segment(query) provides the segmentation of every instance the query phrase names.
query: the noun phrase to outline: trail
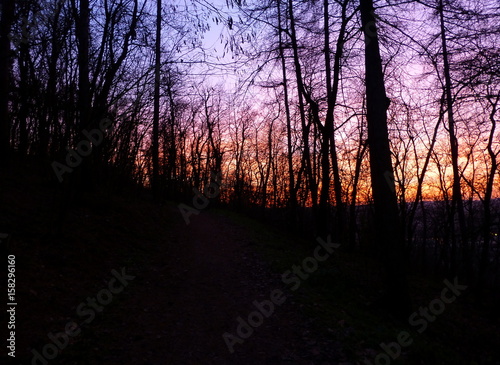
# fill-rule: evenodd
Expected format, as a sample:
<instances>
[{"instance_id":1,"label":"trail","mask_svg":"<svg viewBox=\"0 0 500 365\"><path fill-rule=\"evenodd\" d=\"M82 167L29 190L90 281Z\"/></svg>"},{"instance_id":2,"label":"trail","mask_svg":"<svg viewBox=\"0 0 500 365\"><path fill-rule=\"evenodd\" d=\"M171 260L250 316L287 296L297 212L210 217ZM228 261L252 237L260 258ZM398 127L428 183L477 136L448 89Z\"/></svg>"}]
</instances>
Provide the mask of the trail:
<instances>
[{"instance_id":1,"label":"trail","mask_svg":"<svg viewBox=\"0 0 500 365\"><path fill-rule=\"evenodd\" d=\"M340 357L338 347L328 340L318 340L311 331L311 322L300 313L299 307L289 295L283 304L274 308L274 313L264 320L244 342L234 344L234 353L230 353L223 337L225 331L237 336L238 316L247 320L250 313L256 309L251 302L269 300L271 291L275 289L285 289L278 275L270 270L252 249L252 243L246 237L244 229L208 211L203 211L197 216L192 216L191 223L187 226L178 211L173 210L171 216L175 221L175 228L155 252L152 261L134 269L136 277L126 308L114 314L113 322L118 326L113 331L115 348L106 348L104 363L111 364L157 365L162 364L274 364L338 364Z\"/></svg>"}]
</instances>

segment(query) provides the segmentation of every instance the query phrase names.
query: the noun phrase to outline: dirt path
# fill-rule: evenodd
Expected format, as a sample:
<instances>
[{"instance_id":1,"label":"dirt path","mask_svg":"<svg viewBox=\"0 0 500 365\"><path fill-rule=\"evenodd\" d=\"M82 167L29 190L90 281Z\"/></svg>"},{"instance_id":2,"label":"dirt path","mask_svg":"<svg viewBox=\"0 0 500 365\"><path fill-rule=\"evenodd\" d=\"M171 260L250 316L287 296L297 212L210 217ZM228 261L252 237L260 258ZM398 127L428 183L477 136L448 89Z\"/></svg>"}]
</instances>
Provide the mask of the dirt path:
<instances>
[{"instance_id":1,"label":"dirt path","mask_svg":"<svg viewBox=\"0 0 500 365\"><path fill-rule=\"evenodd\" d=\"M275 306L274 313L267 318L263 317L263 323L242 343L234 343L234 353L230 353L223 337L225 331L237 336L238 316L248 320L248 315L256 309L251 302L269 300L272 289L285 289L278 275L272 273L253 251L244 231L230 222L207 211L193 217L190 225L186 226L179 212L173 211L171 216L175 221L175 228L166 240L174 243L158 247L149 266L133 268L136 278L130 288L130 296L125 309L114 311L115 338L107 343L116 344L116 348L106 348L103 352L104 364L131 364L138 365L155 364L319 364L323 365L340 363L341 356L338 347L328 340L318 340L311 332L311 324L299 313L298 306L288 294L285 302L280 306ZM99 348L95 355L99 358Z\"/></svg>"}]
</instances>

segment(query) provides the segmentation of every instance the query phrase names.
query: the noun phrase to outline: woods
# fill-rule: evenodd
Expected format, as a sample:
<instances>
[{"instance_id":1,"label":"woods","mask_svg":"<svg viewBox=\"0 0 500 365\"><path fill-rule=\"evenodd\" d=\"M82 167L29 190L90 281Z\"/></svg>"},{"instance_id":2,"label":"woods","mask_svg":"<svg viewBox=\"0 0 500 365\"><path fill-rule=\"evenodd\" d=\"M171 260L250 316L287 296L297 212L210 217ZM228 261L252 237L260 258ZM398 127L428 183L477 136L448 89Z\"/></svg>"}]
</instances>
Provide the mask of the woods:
<instances>
[{"instance_id":1,"label":"woods","mask_svg":"<svg viewBox=\"0 0 500 365\"><path fill-rule=\"evenodd\" d=\"M500 96L500 10L498 2L483 0L353 1L349 0L321 1L292 0L207 2L202 1L168 2L141 0L85 0L3 1L1 10L0 49L0 154L3 168L35 157L49 172L48 179L69 198L84 190L113 191L129 185L138 191L151 188L155 202L190 203L194 190L201 191L211 184L211 175L221 172L223 186L213 203L252 214L306 237L332 237L347 251L374 254L383 264L388 275L384 285L392 313L404 317L411 312L405 273L409 266L421 270L466 278L481 288L499 288L500 178L499 166L500 138L497 126ZM61 168L53 165L65 162L74 171L63 176Z\"/></svg>"}]
</instances>

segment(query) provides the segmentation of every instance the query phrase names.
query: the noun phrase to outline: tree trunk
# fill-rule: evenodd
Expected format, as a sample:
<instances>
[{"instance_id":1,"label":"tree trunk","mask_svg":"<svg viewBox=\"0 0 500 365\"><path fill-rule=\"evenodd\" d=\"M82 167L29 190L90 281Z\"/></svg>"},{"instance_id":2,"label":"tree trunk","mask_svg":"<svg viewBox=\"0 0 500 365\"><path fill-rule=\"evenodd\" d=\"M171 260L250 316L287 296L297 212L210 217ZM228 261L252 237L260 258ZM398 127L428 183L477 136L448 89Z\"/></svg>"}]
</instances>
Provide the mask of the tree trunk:
<instances>
[{"instance_id":1,"label":"tree trunk","mask_svg":"<svg viewBox=\"0 0 500 365\"><path fill-rule=\"evenodd\" d=\"M152 170L153 168L151 186L155 200L159 198L159 130L160 86L160 78L161 50L160 46L161 42L161 0L157 0L156 38L155 47L155 73L154 96L154 111L153 122L152 145Z\"/></svg>"},{"instance_id":2,"label":"tree trunk","mask_svg":"<svg viewBox=\"0 0 500 365\"><path fill-rule=\"evenodd\" d=\"M305 89L303 81L301 68L298 51L298 45L295 26L295 18L293 10L293 0L288 0L288 11L290 19L290 35L293 54L299 101L299 107L302 131L303 147L303 161L305 169L306 179L311 196L311 199L313 214L317 215L317 209L318 187L314 175L311 159L309 139L309 135L311 123L306 123L306 116L304 98L306 95Z\"/></svg>"},{"instance_id":3,"label":"tree trunk","mask_svg":"<svg viewBox=\"0 0 500 365\"><path fill-rule=\"evenodd\" d=\"M6 166L9 159L10 141L10 122L8 106L9 104L9 94L11 59L10 37L9 36L14 16L15 4L15 0L2 0L0 3L2 10L0 22L0 108L0 165Z\"/></svg>"},{"instance_id":4,"label":"tree trunk","mask_svg":"<svg viewBox=\"0 0 500 365\"><path fill-rule=\"evenodd\" d=\"M28 44L22 42L19 47L18 65L19 69L19 107L18 111L19 127L19 142L18 151L21 156L26 156L28 152L29 137L27 120L30 112L30 101L33 96L32 92L30 92L29 82L29 53Z\"/></svg>"},{"instance_id":5,"label":"tree trunk","mask_svg":"<svg viewBox=\"0 0 500 365\"><path fill-rule=\"evenodd\" d=\"M335 138L334 119L334 112L336 104L340 79L341 65L347 24L349 20L346 13L348 1L342 2L342 19L336 44L333 69L331 67L330 42L329 15L328 0L324 0L324 26L325 66L327 90L327 112L325 120L324 137L328 142L324 144L325 149L323 152L326 158L330 155L332 167L336 208L337 208L335 232L335 241L344 242L344 233L345 211L342 196L342 186L340 176ZM323 162L325 169L328 165L328 173L330 171L328 162ZM330 179L328 174L327 180L329 184ZM323 193L329 193L329 189Z\"/></svg>"},{"instance_id":6,"label":"tree trunk","mask_svg":"<svg viewBox=\"0 0 500 365\"><path fill-rule=\"evenodd\" d=\"M288 82L285 59L282 32L283 32L282 25L280 0L277 1L278 25L279 49L282 71L284 95L285 110L287 125L286 123L287 133L287 158L289 178L288 181L289 186L288 193L289 193L288 206L290 210L288 222L291 227L295 227L296 221L296 217L297 199L295 185L293 161L292 138L291 113L289 105Z\"/></svg>"},{"instance_id":7,"label":"tree trunk","mask_svg":"<svg viewBox=\"0 0 500 365\"><path fill-rule=\"evenodd\" d=\"M89 15L90 11L89 6L89 0L80 0L79 7L79 13L76 19L76 34L78 41L78 50L79 90L79 111L80 115L79 126L79 132L86 128L90 118L90 94L89 71Z\"/></svg>"},{"instance_id":8,"label":"tree trunk","mask_svg":"<svg viewBox=\"0 0 500 365\"><path fill-rule=\"evenodd\" d=\"M491 126L487 148L491 163L490 170L487 178L486 189L483 204L484 213L482 234L483 238L483 243L481 249L481 255L478 276L478 295L481 299L482 291L486 283L485 282L486 271L489 265L489 259L491 227L493 220L491 214L491 203L493 192L495 177L495 175L498 169L498 159L497 161L498 152L494 151L493 146L495 138L496 126L495 113L496 115L499 98L494 101L490 101L492 108L490 115Z\"/></svg>"},{"instance_id":9,"label":"tree trunk","mask_svg":"<svg viewBox=\"0 0 500 365\"><path fill-rule=\"evenodd\" d=\"M411 305L405 271L405 263L404 246L398 212L397 200L394 182L394 175L389 144L386 112L388 104L387 100L374 11L372 0L360 0L361 18L365 41L365 69L368 133L372 190L374 202L377 233L376 241L386 268L386 304L391 314L401 319L406 319L411 312Z\"/></svg>"},{"instance_id":10,"label":"tree trunk","mask_svg":"<svg viewBox=\"0 0 500 365\"><path fill-rule=\"evenodd\" d=\"M458 165L458 141L455 132L455 125L453 107L452 87L447 46L446 32L444 20L444 12L443 1L439 0L440 33L441 37L443 58L443 67L445 83L445 92L447 108L448 124L448 128L450 143L453 175L452 198L452 211L450 215L450 226L455 227L455 213L458 213L459 227L461 237L460 241L464 252L464 259L468 260L470 254L467 250L468 241L467 236L464 207L462 199L460 179L460 173ZM452 245L451 269L451 275L455 276L457 271L456 262L456 243ZM470 271L470 262L465 268ZM451 233L454 235L454 228Z\"/></svg>"},{"instance_id":11,"label":"tree trunk","mask_svg":"<svg viewBox=\"0 0 500 365\"><path fill-rule=\"evenodd\" d=\"M363 132L360 130L360 144L358 148L353 181L353 185L351 195L351 201L349 211L349 241L348 250L354 251L356 244L357 218L356 211L357 194L358 192L358 186L364 154L365 154L367 148L367 144L362 141Z\"/></svg>"}]
</instances>

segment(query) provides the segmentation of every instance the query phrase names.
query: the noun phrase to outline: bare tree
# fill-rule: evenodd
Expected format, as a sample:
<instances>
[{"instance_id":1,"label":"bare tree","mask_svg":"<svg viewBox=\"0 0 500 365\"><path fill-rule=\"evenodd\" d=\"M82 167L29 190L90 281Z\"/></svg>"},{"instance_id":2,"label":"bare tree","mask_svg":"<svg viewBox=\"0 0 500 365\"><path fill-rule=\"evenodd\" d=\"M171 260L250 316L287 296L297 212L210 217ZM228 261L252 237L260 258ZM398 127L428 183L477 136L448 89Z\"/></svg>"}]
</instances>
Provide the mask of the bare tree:
<instances>
[{"instance_id":1,"label":"bare tree","mask_svg":"<svg viewBox=\"0 0 500 365\"><path fill-rule=\"evenodd\" d=\"M10 140L10 122L8 106L9 106L10 80L10 66L11 54L10 37L9 37L14 19L14 14L16 1L10 0L2 0L0 4L1 8L0 31L0 82L2 86L0 89L0 165L6 165L9 158Z\"/></svg>"},{"instance_id":2,"label":"bare tree","mask_svg":"<svg viewBox=\"0 0 500 365\"><path fill-rule=\"evenodd\" d=\"M375 217L377 228L377 241L386 269L387 304L394 315L402 319L407 319L411 311L411 305L405 271L404 241L403 243L394 183L394 176L389 145L387 122L387 99L375 17L372 0L360 0L361 17L365 43L365 72L368 133L372 187L375 210Z\"/></svg>"},{"instance_id":3,"label":"bare tree","mask_svg":"<svg viewBox=\"0 0 500 365\"><path fill-rule=\"evenodd\" d=\"M153 120L152 143L152 162L153 166L152 183L153 194L156 200L159 198L159 127L160 101L160 78L161 56L161 10L162 12L161 0L157 0L156 15L156 27L155 50L155 71L154 94L154 113Z\"/></svg>"}]
</instances>

